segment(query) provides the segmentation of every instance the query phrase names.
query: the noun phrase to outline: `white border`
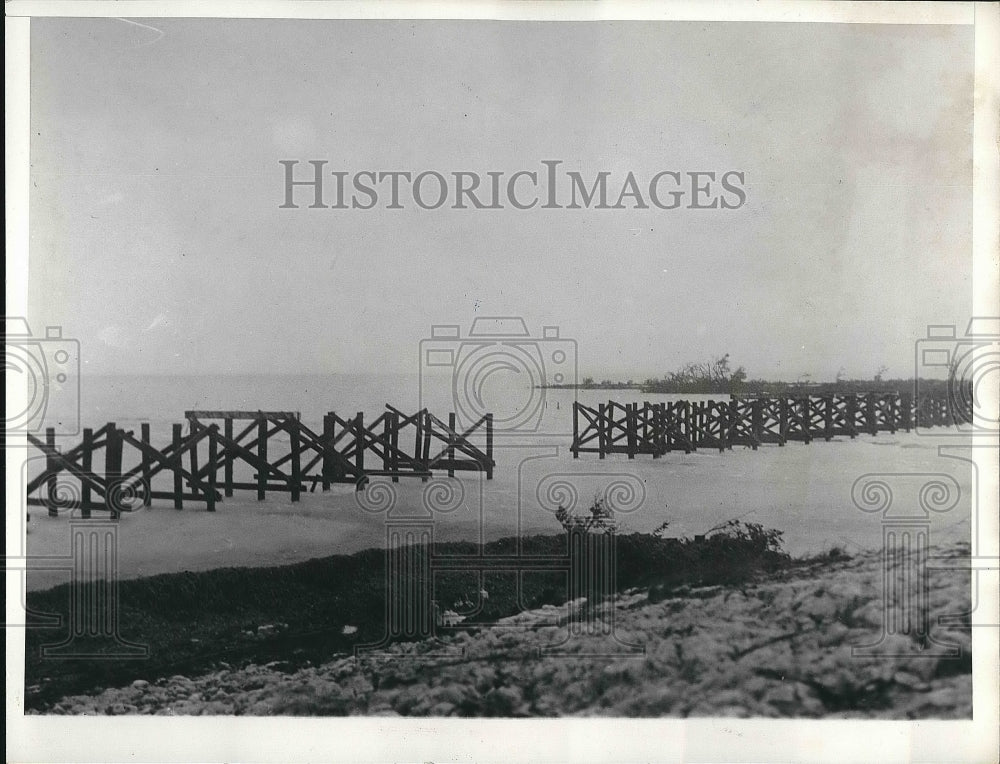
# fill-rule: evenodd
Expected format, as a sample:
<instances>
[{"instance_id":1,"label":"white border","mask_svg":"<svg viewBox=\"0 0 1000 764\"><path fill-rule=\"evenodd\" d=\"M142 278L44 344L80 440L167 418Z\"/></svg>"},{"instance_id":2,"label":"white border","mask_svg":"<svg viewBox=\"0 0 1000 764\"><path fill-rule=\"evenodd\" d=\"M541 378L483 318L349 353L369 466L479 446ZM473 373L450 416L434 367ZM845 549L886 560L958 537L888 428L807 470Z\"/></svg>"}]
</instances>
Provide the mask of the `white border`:
<instances>
[{"instance_id":1,"label":"white border","mask_svg":"<svg viewBox=\"0 0 1000 764\"><path fill-rule=\"evenodd\" d=\"M359 18L536 20L541 21L656 20L878 23L931 24L972 24L974 17L974 2L929 2L913 4L898 2L863 2L824 0L805 2L798 0L719 0L709 3L698 0L620 0L596 2L584 0L563 0L555 2L520 0L403 0L324 2L320 0L118 0L7 0L7 16L29 16L182 17L299 18L312 19Z\"/></svg>"},{"instance_id":2,"label":"white border","mask_svg":"<svg viewBox=\"0 0 1000 764\"><path fill-rule=\"evenodd\" d=\"M975 720L952 722L900 722L688 720L535 720L515 721L354 718L345 720L215 718L203 719L22 717L23 643L19 632L9 632L7 643L7 761L354 761L567 761L914 761L996 761L998 747L997 660L998 629L974 629ZM987 3L794 2L787 0L658 3L646 2L437 2L329 3L262 0L199 2L191 0L104 2L97 0L11 0L6 5L7 313L24 315L27 251L29 39L27 16L331 18L433 18L567 20L588 21L625 19L934 24L975 24L974 203L973 229L975 314L996 316L1000 310L998 222L1000 183L997 74L1000 70L1000 6ZM983 535L979 555L998 555L996 495L979 497ZM999 623L995 572L983 576L975 623ZM8 554L19 554L22 527L17 511L8 514ZM996 458L984 453L979 476L985 487L998 485ZM7 507L21 507L21 496L8 497Z\"/></svg>"}]
</instances>

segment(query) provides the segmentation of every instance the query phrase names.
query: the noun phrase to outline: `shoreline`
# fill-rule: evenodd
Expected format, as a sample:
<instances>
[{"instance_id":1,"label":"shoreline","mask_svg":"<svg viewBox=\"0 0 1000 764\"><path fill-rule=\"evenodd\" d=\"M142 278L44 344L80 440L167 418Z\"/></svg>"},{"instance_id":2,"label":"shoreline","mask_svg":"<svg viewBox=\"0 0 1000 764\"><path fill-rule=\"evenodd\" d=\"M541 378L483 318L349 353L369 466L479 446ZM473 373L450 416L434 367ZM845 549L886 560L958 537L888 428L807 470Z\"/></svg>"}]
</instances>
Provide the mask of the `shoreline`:
<instances>
[{"instance_id":1,"label":"shoreline","mask_svg":"<svg viewBox=\"0 0 1000 764\"><path fill-rule=\"evenodd\" d=\"M968 626L935 627L931 638L959 646L957 657L932 656L908 635L883 635L887 655L862 658L852 655L851 645L877 643L887 615L881 599L882 563L877 552L801 561L740 585L684 586L661 598L650 589L630 589L614 600L615 641L591 633L568 647L566 656L538 656L538 648L559 641L567 611L564 606L544 605L501 620L494 626L448 629L436 640L390 644L376 654L360 658L331 655L295 664L280 655L239 665L226 663L204 670L135 678L116 687L56 698L46 712L59 714L280 715L550 716L555 715L783 717L828 718L969 718L971 714L971 641ZM938 571L929 580L928 605L932 624L942 615L966 612L971 598L967 579L958 573ZM968 545L957 544L932 550L938 557L968 554ZM623 654L622 644L640 644L643 654Z\"/></svg>"}]
</instances>

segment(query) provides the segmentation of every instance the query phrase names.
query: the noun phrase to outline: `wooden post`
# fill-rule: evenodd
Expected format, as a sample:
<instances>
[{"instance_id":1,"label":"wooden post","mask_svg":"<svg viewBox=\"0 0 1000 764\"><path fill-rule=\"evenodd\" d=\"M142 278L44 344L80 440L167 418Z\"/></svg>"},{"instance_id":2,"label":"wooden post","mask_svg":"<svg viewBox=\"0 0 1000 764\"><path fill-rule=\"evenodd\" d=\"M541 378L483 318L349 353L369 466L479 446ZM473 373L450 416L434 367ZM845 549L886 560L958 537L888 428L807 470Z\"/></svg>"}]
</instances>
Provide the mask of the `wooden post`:
<instances>
[{"instance_id":1,"label":"wooden post","mask_svg":"<svg viewBox=\"0 0 1000 764\"><path fill-rule=\"evenodd\" d=\"M457 424L457 418L455 412L449 412L449 419L448 448L447 450L449 463L448 476L454 478L455 436L455 431Z\"/></svg>"},{"instance_id":2,"label":"wooden post","mask_svg":"<svg viewBox=\"0 0 1000 764\"><path fill-rule=\"evenodd\" d=\"M728 448L732 449L733 443L739 431L738 427L738 423L741 419L740 413L738 407L738 400L732 396L726 407L726 413L724 421L724 440ZM742 422L745 427L746 422Z\"/></svg>"},{"instance_id":3,"label":"wooden post","mask_svg":"<svg viewBox=\"0 0 1000 764\"><path fill-rule=\"evenodd\" d=\"M194 481L198 473L198 442L193 442L189 450L190 470L191 478L188 482L189 489L191 494L197 494L198 490ZM189 434L194 436L194 427L192 426Z\"/></svg>"},{"instance_id":4,"label":"wooden post","mask_svg":"<svg viewBox=\"0 0 1000 764\"><path fill-rule=\"evenodd\" d=\"M845 416L847 423L848 433L851 439L855 438L857 434L857 394L851 393L846 396L845 405Z\"/></svg>"},{"instance_id":5,"label":"wooden post","mask_svg":"<svg viewBox=\"0 0 1000 764\"><path fill-rule=\"evenodd\" d=\"M54 472L57 468L55 460L48 452L46 455L46 470L52 472L47 480L46 489L46 499L48 515L51 517L58 517L58 512L55 499L57 491L57 476ZM55 437L55 429L49 426L45 431L46 444L49 450L53 452L56 448Z\"/></svg>"},{"instance_id":6,"label":"wooden post","mask_svg":"<svg viewBox=\"0 0 1000 764\"><path fill-rule=\"evenodd\" d=\"M331 415L328 413L323 416L323 449L321 475L322 477L322 490L329 491L331 484L331 478L333 470L333 457L330 455L333 449L332 440L334 436L334 422Z\"/></svg>"},{"instance_id":7,"label":"wooden post","mask_svg":"<svg viewBox=\"0 0 1000 764\"><path fill-rule=\"evenodd\" d=\"M809 397L799 398L797 408L799 412L798 416L800 422L800 426L804 434L803 441L806 445L811 444L812 436L812 432L810 424L810 416Z\"/></svg>"},{"instance_id":8,"label":"wooden post","mask_svg":"<svg viewBox=\"0 0 1000 764\"><path fill-rule=\"evenodd\" d=\"M637 420L636 422L637 406L634 402L626 405L625 410L625 416L627 444L628 459L634 459L636 452Z\"/></svg>"},{"instance_id":9,"label":"wooden post","mask_svg":"<svg viewBox=\"0 0 1000 764\"><path fill-rule=\"evenodd\" d=\"M875 395L870 393L866 397L866 423L869 434L873 436L877 435L878 429Z\"/></svg>"},{"instance_id":10,"label":"wooden post","mask_svg":"<svg viewBox=\"0 0 1000 764\"><path fill-rule=\"evenodd\" d=\"M728 410L723 408L723 402L717 404L713 401L709 401L709 406L711 414L716 420L718 433L718 448L720 453L724 452L728 445Z\"/></svg>"},{"instance_id":11,"label":"wooden post","mask_svg":"<svg viewBox=\"0 0 1000 764\"><path fill-rule=\"evenodd\" d=\"M267 419L261 411L258 416L258 458L261 463L258 467L257 480L257 497L258 501L262 501L266 499L266 492L268 473L266 466L268 463L268 423Z\"/></svg>"},{"instance_id":12,"label":"wooden post","mask_svg":"<svg viewBox=\"0 0 1000 764\"><path fill-rule=\"evenodd\" d=\"M422 409L415 416L414 420L415 430L414 453L414 459L421 469L426 470L426 461L422 451L424 414Z\"/></svg>"},{"instance_id":13,"label":"wooden post","mask_svg":"<svg viewBox=\"0 0 1000 764\"><path fill-rule=\"evenodd\" d=\"M897 428L898 406L898 396L894 394L883 397L883 401L888 404L888 409L887 416L890 434L895 434Z\"/></svg>"},{"instance_id":14,"label":"wooden post","mask_svg":"<svg viewBox=\"0 0 1000 764\"><path fill-rule=\"evenodd\" d=\"M805 434L805 438L802 442L808 445L812 442L812 399L807 395L801 399L799 418L802 424L802 430Z\"/></svg>"},{"instance_id":15,"label":"wooden post","mask_svg":"<svg viewBox=\"0 0 1000 764\"><path fill-rule=\"evenodd\" d=\"M390 442L392 449L390 462L394 478L394 482L398 482L399 478L398 474L399 470L399 432L400 428L399 419L399 414L396 412L390 412L391 416L392 424L391 430L392 434Z\"/></svg>"},{"instance_id":16,"label":"wooden post","mask_svg":"<svg viewBox=\"0 0 1000 764\"><path fill-rule=\"evenodd\" d=\"M704 409L705 403L702 401L692 402L692 419L694 427L694 433L698 447L704 446L703 430L704 422Z\"/></svg>"},{"instance_id":17,"label":"wooden post","mask_svg":"<svg viewBox=\"0 0 1000 764\"><path fill-rule=\"evenodd\" d=\"M681 404L683 414L684 432L690 445L690 450L685 447L685 453L689 453L693 450L697 449L695 438L695 432L692 420L691 401L683 400Z\"/></svg>"},{"instance_id":18,"label":"wooden post","mask_svg":"<svg viewBox=\"0 0 1000 764\"><path fill-rule=\"evenodd\" d=\"M207 511L214 512L216 508L217 478L218 464L218 425L214 424L210 426L208 440L208 492L206 497Z\"/></svg>"},{"instance_id":19,"label":"wooden post","mask_svg":"<svg viewBox=\"0 0 1000 764\"><path fill-rule=\"evenodd\" d=\"M383 431L382 435L383 443L383 454L382 467L383 471L392 474L392 482L398 482L398 477L394 472L393 468L392 445L392 424L393 412L386 412L383 416Z\"/></svg>"},{"instance_id":20,"label":"wooden post","mask_svg":"<svg viewBox=\"0 0 1000 764\"><path fill-rule=\"evenodd\" d=\"M292 480L291 491L291 501L296 502L300 500L301 480L301 448L299 422L296 418L291 420L292 426L290 431L291 463L291 476Z\"/></svg>"},{"instance_id":21,"label":"wooden post","mask_svg":"<svg viewBox=\"0 0 1000 764\"><path fill-rule=\"evenodd\" d=\"M831 395L824 398L824 440L829 441L833 438L834 416L834 399Z\"/></svg>"},{"instance_id":22,"label":"wooden post","mask_svg":"<svg viewBox=\"0 0 1000 764\"><path fill-rule=\"evenodd\" d=\"M691 417L690 415L691 429L691 439L696 448L701 446L701 410L702 404L700 401L690 402Z\"/></svg>"},{"instance_id":23,"label":"wooden post","mask_svg":"<svg viewBox=\"0 0 1000 764\"><path fill-rule=\"evenodd\" d=\"M763 401L756 397L751 403L751 429L754 439L759 443L763 441Z\"/></svg>"},{"instance_id":24,"label":"wooden post","mask_svg":"<svg viewBox=\"0 0 1000 764\"><path fill-rule=\"evenodd\" d=\"M150 463L149 456L144 448L141 457L141 465L142 483L144 492L143 503L143 507L151 507L152 493L150 471ZM150 425L147 421L140 424L141 432L141 442L145 447L149 447L150 443Z\"/></svg>"},{"instance_id":25,"label":"wooden post","mask_svg":"<svg viewBox=\"0 0 1000 764\"><path fill-rule=\"evenodd\" d=\"M661 448L661 405L644 402L644 419L647 437L652 445L653 458L656 459L660 457L662 453Z\"/></svg>"},{"instance_id":26,"label":"wooden post","mask_svg":"<svg viewBox=\"0 0 1000 764\"><path fill-rule=\"evenodd\" d=\"M182 463L181 441L182 439L182 425L173 423L172 428L173 458L173 482L174 508L178 510L183 509L183 498Z\"/></svg>"},{"instance_id":27,"label":"wooden post","mask_svg":"<svg viewBox=\"0 0 1000 764\"><path fill-rule=\"evenodd\" d=\"M224 464L224 491L226 497L233 497L233 464L234 456L227 445L225 449ZM232 417L226 417L224 421L224 436L227 442L231 443L234 436L234 429Z\"/></svg>"},{"instance_id":28,"label":"wooden post","mask_svg":"<svg viewBox=\"0 0 1000 764\"><path fill-rule=\"evenodd\" d=\"M430 412L424 409L422 415L425 421L423 432L424 438L423 443L422 462L426 470L428 466L430 455L430 446L432 434L432 429L433 425ZM427 478L424 478L422 482L426 482Z\"/></svg>"},{"instance_id":29,"label":"wooden post","mask_svg":"<svg viewBox=\"0 0 1000 764\"><path fill-rule=\"evenodd\" d=\"M356 467L363 480L365 472L364 462L365 464L365 450L367 446L367 439L364 435L364 416L363 412L358 412L355 419L356 453Z\"/></svg>"},{"instance_id":30,"label":"wooden post","mask_svg":"<svg viewBox=\"0 0 1000 764\"><path fill-rule=\"evenodd\" d=\"M779 443L779 446L783 447L786 443L788 431L788 399L786 396L782 396L779 400L779 431L781 435Z\"/></svg>"},{"instance_id":31,"label":"wooden post","mask_svg":"<svg viewBox=\"0 0 1000 764\"><path fill-rule=\"evenodd\" d=\"M82 468L85 473L92 474L93 438L93 432L92 428L84 428L83 433ZM90 519L91 515L91 488L89 482L83 482L81 489L81 515L83 519Z\"/></svg>"},{"instance_id":32,"label":"wooden post","mask_svg":"<svg viewBox=\"0 0 1000 764\"><path fill-rule=\"evenodd\" d=\"M666 452L666 439L665 435L666 415L666 403L660 402L653 405L653 436L656 446L656 456L663 456Z\"/></svg>"},{"instance_id":33,"label":"wooden post","mask_svg":"<svg viewBox=\"0 0 1000 764\"><path fill-rule=\"evenodd\" d=\"M579 458L578 444L579 438L579 425L578 421L579 411L579 401L574 401L572 406L573 416L573 439L571 449L574 460Z\"/></svg>"},{"instance_id":34,"label":"wooden post","mask_svg":"<svg viewBox=\"0 0 1000 764\"><path fill-rule=\"evenodd\" d=\"M599 413L598 422L598 435L599 459L604 459L607 447L608 430L608 426L606 418L606 408L605 404L601 403L598 408Z\"/></svg>"},{"instance_id":35,"label":"wooden post","mask_svg":"<svg viewBox=\"0 0 1000 764\"><path fill-rule=\"evenodd\" d=\"M121 477L123 441L115 423L109 423L106 436L105 463L105 480L107 488L105 499L106 506L111 512L112 519L117 519L120 515L119 509L116 505L114 499L121 501L121 492L122 484Z\"/></svg>"},{"instance_id":36,"label":"wooden post","mask_svg":"<svg viewBox=\"0 0 1000 764\"><path fill-rule=\"evenodd\" d=\"M912 425L913 414L912 410L913 402L912 394L906 393L901 394L900 410L901 426L907 434L911 431L913 424Z\"/></svg>"},{"instance_id":37,"label":"wooden post","mask_svg":"<svg viewBox=\"0 0 1000 764\"><path fill-rule=\"evenodd\" d=\"M493 413L486 413L486 453L487 457L486 474L486 480L493 480L494 465L493 430Z\"/></svg>"}]
</instances>

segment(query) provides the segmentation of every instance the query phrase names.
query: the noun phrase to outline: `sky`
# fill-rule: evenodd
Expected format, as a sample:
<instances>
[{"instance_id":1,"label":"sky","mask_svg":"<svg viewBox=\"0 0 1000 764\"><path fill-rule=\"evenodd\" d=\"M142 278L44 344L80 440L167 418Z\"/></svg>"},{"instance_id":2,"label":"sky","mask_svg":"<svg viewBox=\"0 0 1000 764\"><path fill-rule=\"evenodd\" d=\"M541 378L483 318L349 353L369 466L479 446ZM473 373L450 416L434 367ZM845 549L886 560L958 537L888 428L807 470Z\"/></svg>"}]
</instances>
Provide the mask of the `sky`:
<instances>
[{"instance_id":1,"label":"sky","mask_svg":"<svg viewBox=\"0 0 1000 764\"><path fill-rule=\"evenodd\" d=\"M522 316L534 337L551 325L576 346L580 376L644 379L727 353L754 378L823 378L913 374L914 345L929 324L966 323L971 309L973 35L969 26L660 22L508 22L33 19L31 23L31 158L29 318L34 330L56 324L80 342L83 373L417 373L421 344L435 324L459 324L465 336L475 317ZM615 189L629 171L644 180L661 171L742 171L747 202L738 209L385 209L284 209L283 160L327 160L329 169L348 171L539 171L552 158L588 177L608 170Z\"/></svg>"}]
</instances>

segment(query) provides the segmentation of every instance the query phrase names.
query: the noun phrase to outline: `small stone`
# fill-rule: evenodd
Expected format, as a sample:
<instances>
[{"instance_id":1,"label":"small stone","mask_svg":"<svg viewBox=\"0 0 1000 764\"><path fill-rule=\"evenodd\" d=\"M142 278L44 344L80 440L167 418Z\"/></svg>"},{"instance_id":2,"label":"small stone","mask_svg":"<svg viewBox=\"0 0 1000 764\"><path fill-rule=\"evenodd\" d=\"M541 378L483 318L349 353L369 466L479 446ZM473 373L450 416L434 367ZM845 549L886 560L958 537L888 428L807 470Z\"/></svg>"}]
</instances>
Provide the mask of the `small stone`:
<instances>
[{"instance_id":1,"label":"small stone","mask_svg":"<svg viewBox=\"0 0 1000 764\"><path fill-rule=\"evenodd\" d=\"M434 705L429 709L428 714L430 716L438 717L451 716L455 709L454 704L447 702L441 702Z\"/></svg>"},{"instance_id":2,"label":"small stone","mask_svg":"<svg viewBox=\"0 0 1000 764\"><path fill-rule=\"evenodd\" d=\"M798 681L795 685L795 693L798 700L798 705L799 711L802 715L815 716L819 716L824 714L826 710L824 704L820 701L815 692L809 685Z\"/></svg>"},{"instance_id":3,"label":"small stone","mask_svg":"<svg viewBox=\"0 0 1000 764\"><path fill-rule=\"evenodd\" d=\"M751 677L745 684L744 689L756 698L762 697L768 688L768 683L765 678L758 676Z\"/></svg>"},{"instance_id":4,"label":"small stone","mask_svg":"<svg viewBox=\"0 0 1000 764\"><path fill-rule=\"evenodd\" d=\"M749 716L749 712L745 707L737 705L729 705L716 708L711 714L713 716L717 716L729 718L746 718Z\"/></svg>"},{"instance_id":5,"label":"small stone","mask_svg":"<svg viewBox=\"0 0 1000 764\"><path fill-rule=\"evenodd\" d=\"M940 708L956 707L958 705L955 691L951 688L942 688L929 693L924 698L925 703Z\"/></svg>"},{"instance_id":6,"label":"small stone","mask_svg":"<svg viewBox=\"0 0 1000 764\"><path fill-rule=\"evenodd\" d=\"M906 661L906 672L914 675L927 682L934 678L938 670L941 660L936 656L923 656Z\"/></svg>"},{"instance_id":7,"label":"small stone","mask_svg":"<svg viewBox=\"0 0 1000 764\"><path fill-rule=\"evenodd\" d=\"M918 692L924 692L930 690L930 685L911 673L904 671L898 671L893 676L893 681L899 685Z\"/></svg>"},{"instance_id":8,"label":"small stone","mask_svg":"<svg viewBox=\"0 0 1000 764\"><path fill-rule=\"evenodd\" d=\"M802 603L800 610L817 623L829 622L834 620L837 612L837 606L833 599L824 593L823 595L807 597Z\"/></svg>"},{"instance_id":9,"label":"small stone","mask_svg":"<svg viewBox=\"0 0 1000 764\"><path fill-rule=\"evenodd\" d=\"M792 685L783 683L769 689L765 694L763 700L764 702L781 711L786 712L790 712L796 709L798 705L798 700L796 696L795 689Z\"/></svg>"},{"instance_id":10,"label":"small stone","mask_svg":"<svg viewBox=\"0 0 1000 764\"><path fill-rule=\"evenodd\" d=\"M138 679L132 682L131 686L136 689L143 690L149 688L149 681Z\"/></svg>"},{"instance_id":11,"label":"small stone","mask_svg":"<svg viewBox=\"0 0 1000 764\"><path fill-rule=\"evenodd\" d=\"M517 688L509 687L502 687L491 690L484 696L484 703L488 712L494 715L505 716L510 716L521 703L521 692Z\"/></svg>"}]
</instances>

